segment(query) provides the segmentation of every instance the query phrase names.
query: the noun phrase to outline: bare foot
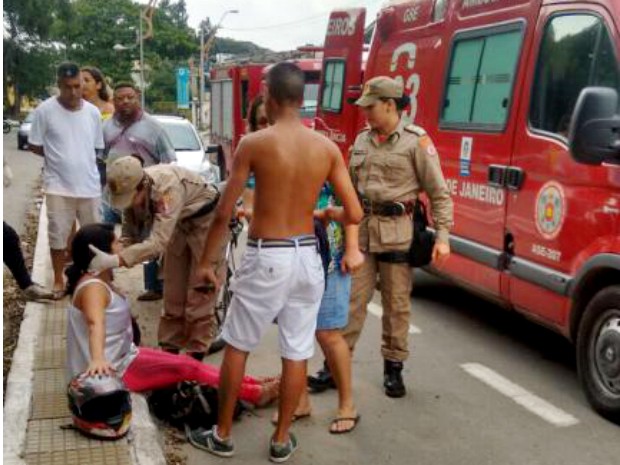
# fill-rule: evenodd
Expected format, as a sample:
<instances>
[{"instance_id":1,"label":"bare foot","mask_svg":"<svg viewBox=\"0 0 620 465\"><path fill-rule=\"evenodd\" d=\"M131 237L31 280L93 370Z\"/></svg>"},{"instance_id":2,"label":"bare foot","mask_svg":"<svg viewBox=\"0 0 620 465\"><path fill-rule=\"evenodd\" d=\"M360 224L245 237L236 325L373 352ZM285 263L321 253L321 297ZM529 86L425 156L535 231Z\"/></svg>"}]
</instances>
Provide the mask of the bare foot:
<instances>
[{"instance_id":1,"label":"bare foot","mask_svg":"<svg viewBox=\"0 0 620 465\"><path fill-rule=\"evenodd\" d=\"M259 399L256 405L258 407L263 407L268 405L278 398L279 394L280 384L279 378L275 379L275 380L267 382L262 382L260 386L261 386L261 394Z\"/></svg>"}]
</instances>

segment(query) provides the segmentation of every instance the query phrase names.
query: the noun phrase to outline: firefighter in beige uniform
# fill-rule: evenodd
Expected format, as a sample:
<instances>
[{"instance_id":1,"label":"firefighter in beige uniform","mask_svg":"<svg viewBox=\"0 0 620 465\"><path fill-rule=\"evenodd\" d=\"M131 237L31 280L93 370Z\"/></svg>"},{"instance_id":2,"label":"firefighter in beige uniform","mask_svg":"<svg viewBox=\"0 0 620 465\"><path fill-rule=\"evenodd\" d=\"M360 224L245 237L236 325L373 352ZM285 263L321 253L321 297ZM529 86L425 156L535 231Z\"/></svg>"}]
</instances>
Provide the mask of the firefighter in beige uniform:
<instances>
[{"instance_id":1,"label":"firefighter in beige uniform","mask_svg":"<svg viewBox=\"0 0 620 465\"><path fill-rule=\"evenodd\" d=\"M199 292L193 287L199 283L195 278L196 267L200 260L208 230L213 217L212 213L220 195L215 186L209 185L197 174L179 166L164 164L143 168L139 160L131 155L116 159L107 169L107 185L113 207L123 211L123 244L129 244L117 255L111 255L94 249L96 256L91 263L91 270L95 272L120 266L130 267L164 253L164 311L160 320L158 335L159 345L165 350L177 353L182 349L195 358L202 360L214 336L215 328L214 308L215 302L214 293ZM142 241L142 232L151 230L150 235Z\"/></svg>"},{"instance_id":2,"label":"firefighter in beige uniform","mask_svg":"<svg viewBox=\"0 0 620 465\"><path fill-rule=\"evenodd\" d=\"M366 83L363 94L356 104L363 108L369 127L358 135L351 152L349 167L353 182L364 207L365 215L360 227L360 246L366 255L365 265L353 275L349 322L343 333L352 351L360 335L367 313L367 306L374 294L378 271L383 309L382 326L382 355L384 359L384 383L386 395L401 398L406 392L401 373L403 365L409 354L408 337L410 314L410 295L412 287L412 271L408 262L408 252L413 236L412 214L414 202L422 190L426 193L430 201L434 225L437 232L433 258L434 264L440 266L450 254L448 238L453 219L453 205L441 169L438 155L429 137L424 130L401 119L402 110L409 102L399 82L387 77L376 77Z\"/></svg>"}]
</instances>

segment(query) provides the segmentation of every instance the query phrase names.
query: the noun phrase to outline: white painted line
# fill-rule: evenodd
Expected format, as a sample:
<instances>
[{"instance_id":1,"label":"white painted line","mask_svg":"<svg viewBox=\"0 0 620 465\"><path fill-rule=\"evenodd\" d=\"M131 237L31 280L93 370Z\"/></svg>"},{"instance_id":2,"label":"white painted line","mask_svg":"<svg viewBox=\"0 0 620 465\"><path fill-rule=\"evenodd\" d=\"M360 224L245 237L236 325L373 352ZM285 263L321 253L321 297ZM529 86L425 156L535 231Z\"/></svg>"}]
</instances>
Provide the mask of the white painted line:
<instances>
[{"instance_id":1,"label":"white painted line","mask_svg":"<svg viewBox=\"0 0 620 465\"><path fill-rule=\"evenodd\" d=\"M381 318L383 313L382 307L374 302L370 302L367 308L370 313L379 318ZM421 329L415 326L410 324L409 327L409 334L420 334L422 333Z\"/></svg>"},{"instance_id":2,"label":"white painted line","mask_svg":"<svg viewBox=\"0 0 620 465\"><path fill-rule=\"evenodd\" d=\"M578 419L525 389L509 380L491 369L481 364L475 363L465 363L460 366L469 374L513 400L514 402L548 422L559 427L565 427L572 426L580 422Z\"/></svg>"}]
</instances>

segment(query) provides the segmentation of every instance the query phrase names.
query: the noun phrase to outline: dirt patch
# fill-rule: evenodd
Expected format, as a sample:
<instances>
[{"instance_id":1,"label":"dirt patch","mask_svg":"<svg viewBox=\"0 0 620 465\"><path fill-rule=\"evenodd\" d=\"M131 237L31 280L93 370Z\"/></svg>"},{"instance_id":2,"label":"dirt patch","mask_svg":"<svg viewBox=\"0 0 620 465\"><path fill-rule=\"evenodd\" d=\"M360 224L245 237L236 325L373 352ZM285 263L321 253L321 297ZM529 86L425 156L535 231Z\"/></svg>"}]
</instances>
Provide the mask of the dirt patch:
<instances>
[{"instance_id":1,"label":"dirt patch","mask_svg":"<svg viewBox=\"0 0 620 465\"><path fill-rule=\"evenodd\" d=\"M5 269L3 275L3 391L6 396L6 385L8 374L12 364L12 358L18 339L26 302L16 282L9 271ZM34 200L25 218L24 231L20 237L22 250L28 269L31 269L37 237L39 215L42 196L39 186L34 191Z\"/></svg>"}]
</instances>

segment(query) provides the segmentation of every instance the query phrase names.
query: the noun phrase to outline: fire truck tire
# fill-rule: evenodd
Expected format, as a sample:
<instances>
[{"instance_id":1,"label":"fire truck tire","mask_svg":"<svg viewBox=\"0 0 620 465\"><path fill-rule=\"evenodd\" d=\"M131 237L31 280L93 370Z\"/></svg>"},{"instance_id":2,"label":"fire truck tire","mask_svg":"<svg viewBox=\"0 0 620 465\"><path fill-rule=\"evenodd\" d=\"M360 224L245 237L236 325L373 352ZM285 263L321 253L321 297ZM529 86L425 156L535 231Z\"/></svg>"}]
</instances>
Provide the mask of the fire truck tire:
<instances>
[{"instance_id":1,"label":"fire truck tire","mask_svg":"<svg viewBox=\"0 0 620 465\"><path fill-rule=\"evenodd\" d=\"M577 340L577 365L579 377L587 398L594 409L604 417L620 425L620 285L613 285L599 291L588 304L579 328Z\"/></svg>"}]
</instances>

